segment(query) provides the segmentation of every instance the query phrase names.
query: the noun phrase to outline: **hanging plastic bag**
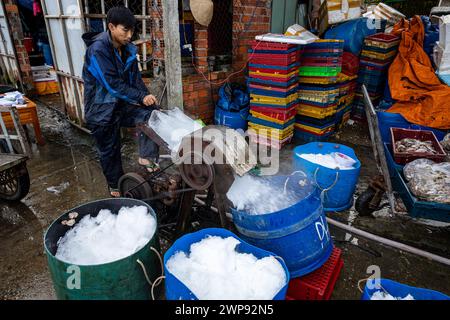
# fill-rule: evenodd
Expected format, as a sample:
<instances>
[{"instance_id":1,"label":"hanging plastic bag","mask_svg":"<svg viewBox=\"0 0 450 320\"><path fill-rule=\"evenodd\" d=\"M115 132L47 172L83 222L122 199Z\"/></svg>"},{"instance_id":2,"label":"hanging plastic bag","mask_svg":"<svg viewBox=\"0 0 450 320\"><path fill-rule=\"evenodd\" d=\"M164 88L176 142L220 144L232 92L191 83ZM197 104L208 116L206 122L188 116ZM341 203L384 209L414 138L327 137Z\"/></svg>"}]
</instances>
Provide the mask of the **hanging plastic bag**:
<instances>
[{"instance_id":1,"label":"hanging plastic bag","mask_svg":"<svg viewBox=\"0 0 450 320\"><path fill-rule=\"evenodd\" d=\"M219 90L219 100L217 106L226 111L239 111L247 107L248 107L250 99L247 91L245 87L241 85L234 83L231 84L229 83L224 84Z\"/></svg>"}]
</instances>

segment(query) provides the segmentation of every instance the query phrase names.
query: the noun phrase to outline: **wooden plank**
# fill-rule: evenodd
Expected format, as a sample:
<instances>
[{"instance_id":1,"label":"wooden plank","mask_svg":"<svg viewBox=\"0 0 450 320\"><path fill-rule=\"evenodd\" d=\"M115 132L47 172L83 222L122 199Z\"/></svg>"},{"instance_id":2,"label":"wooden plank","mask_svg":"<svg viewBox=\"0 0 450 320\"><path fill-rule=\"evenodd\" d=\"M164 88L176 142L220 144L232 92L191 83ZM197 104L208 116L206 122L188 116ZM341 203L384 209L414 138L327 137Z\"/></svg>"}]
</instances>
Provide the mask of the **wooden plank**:
<instances>
[{"instance_id":1,"label":"wooden plank","mask_svg":"<svg viewBox=\"0 0 450 320\"><path fill-rule=\"evenodd\" d=\"M163 11L163 18L164 22L163 27L165 48L164 46L165 56L165 69L167 88L167 99L169 108L178 107L183 110L183 91L182 84L181 61L180 36L179 29L178 0L167 0L162 1Z\"/></svg>"},{"instance_id":2,"label":"wooden plank","mask_svg":"<svg viewBox=\"0 0 450 320\"><path fill-rule=\"evenodd\" d=\"M14 166L19 164L27 159L27 157L19 155L15 155L9 154L0 153L0 171L6 170Z\"/></svg>"}]
</instances>

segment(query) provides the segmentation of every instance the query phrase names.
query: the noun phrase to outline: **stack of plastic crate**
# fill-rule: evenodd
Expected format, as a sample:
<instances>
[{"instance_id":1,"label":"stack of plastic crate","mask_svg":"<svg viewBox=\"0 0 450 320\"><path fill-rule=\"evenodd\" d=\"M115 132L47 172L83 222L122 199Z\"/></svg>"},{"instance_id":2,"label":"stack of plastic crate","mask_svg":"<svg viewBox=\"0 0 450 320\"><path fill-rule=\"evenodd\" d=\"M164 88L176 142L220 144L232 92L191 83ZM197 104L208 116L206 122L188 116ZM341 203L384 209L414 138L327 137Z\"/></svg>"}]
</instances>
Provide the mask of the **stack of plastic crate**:
<instances>
[{"instance_id":1,"label":"stack of plastic crate","mask_svg":"<svg viewBox=\"0 0 450 320\"><path fill-rule=\"evenodd\" d=\"M383 94L388 78L388 70L390 65L397 55L400 39L396 36L391 34L379 33L366 38L364 44L360 59L360 68L358 78L359 87L356 94L352 114L352 119L365 121L364 101L361 86L365 84L373 104L378 105Z\"/></svg>"},{"instance_id":2,"label":"stack of plastic crate","mask_svg":"<svg viewBox=\"0 0 450 320\"><path fill-rule=\"evenodd\" d=\"M290 142L293 136L296 111L298 104L298 75L300 63L301 48L297 45L260 41L253 41L250 52L248 85L250 93L250 99L249 134L252 141L262 144L264 144L279 148Z\"/></svg>"},{"instance_id":3,"label":"stack of plastic crate","mask_svg":"<svg viewBox=\"0 0 450 320\"><path fill-rule=\"evenodd\" d=\"M345 100L341 94L348 89L345 85L342 73L342 61L344 42L341 40L318 40L315 42L305 46L304 51L301 58L299 94L299 104L297 111L295 130L295 135L299 138L305 141L321 141L325 140L335 132L337 120L337 114L339 103Z\"/></svg>"}]
</instances>

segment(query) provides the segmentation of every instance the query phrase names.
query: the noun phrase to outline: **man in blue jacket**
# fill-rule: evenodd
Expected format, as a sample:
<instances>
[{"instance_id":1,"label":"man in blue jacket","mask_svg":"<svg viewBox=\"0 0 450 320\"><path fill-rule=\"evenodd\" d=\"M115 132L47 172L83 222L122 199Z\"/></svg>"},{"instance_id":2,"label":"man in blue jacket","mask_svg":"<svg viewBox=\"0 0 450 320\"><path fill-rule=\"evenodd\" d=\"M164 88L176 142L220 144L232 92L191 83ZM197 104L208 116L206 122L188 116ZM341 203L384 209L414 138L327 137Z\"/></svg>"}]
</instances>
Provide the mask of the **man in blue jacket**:
<instances>
[{"instance_id":1,"label":"man in blue jacket","mask_svg":"<svg viewBox=\"0 0 450 320\"><path fill-rule=\"evenodd\" d=\"M107 31L99 33L87 33L82 35L87 47L83 71L85 116L87 126L91 131L94 138L99 155L102 168L108 184L111 196L116 197L120 196L118 189L119 178L124 174L122 166L120 135L120 127L134 127L140 123L147 122L157 103L155 96L150 94L141 77L138 67L136 54L137 50L131 41L136 21L130 10L124 7L116 7L109 10L107 14ZM140 132L139 139L139 164L146 166L150 173L158 169L158 146L144 134Z\"/></svg>"}]
</instances>

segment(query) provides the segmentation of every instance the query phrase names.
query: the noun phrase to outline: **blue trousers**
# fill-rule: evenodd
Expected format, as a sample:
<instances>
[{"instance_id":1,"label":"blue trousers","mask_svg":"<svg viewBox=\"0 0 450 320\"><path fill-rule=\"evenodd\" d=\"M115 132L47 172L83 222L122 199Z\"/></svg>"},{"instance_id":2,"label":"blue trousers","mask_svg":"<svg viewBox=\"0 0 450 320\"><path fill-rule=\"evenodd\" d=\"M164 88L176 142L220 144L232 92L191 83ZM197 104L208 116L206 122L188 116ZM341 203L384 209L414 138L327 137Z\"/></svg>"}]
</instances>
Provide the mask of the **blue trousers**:
<instances>
[{"instance_id":1,"label":"blue trousers","mask_svg":"<svg viewBox=\"0 0 450 320\"><path fill-rule=\"evenodd\" d=\"M124 173L122 165L121 152L120 127L132 128L141 123L147 123L153 109L128 105L122 105L115 114L111 125L90 125L88 126L91 131L96 144L97 151L100 158L101 166L109 187L113 188L117 188L119 179ZM159 146L143 133L139 131L139 157L147 159L158 160L159 154Z\"/></svg>"}]
</instances>

